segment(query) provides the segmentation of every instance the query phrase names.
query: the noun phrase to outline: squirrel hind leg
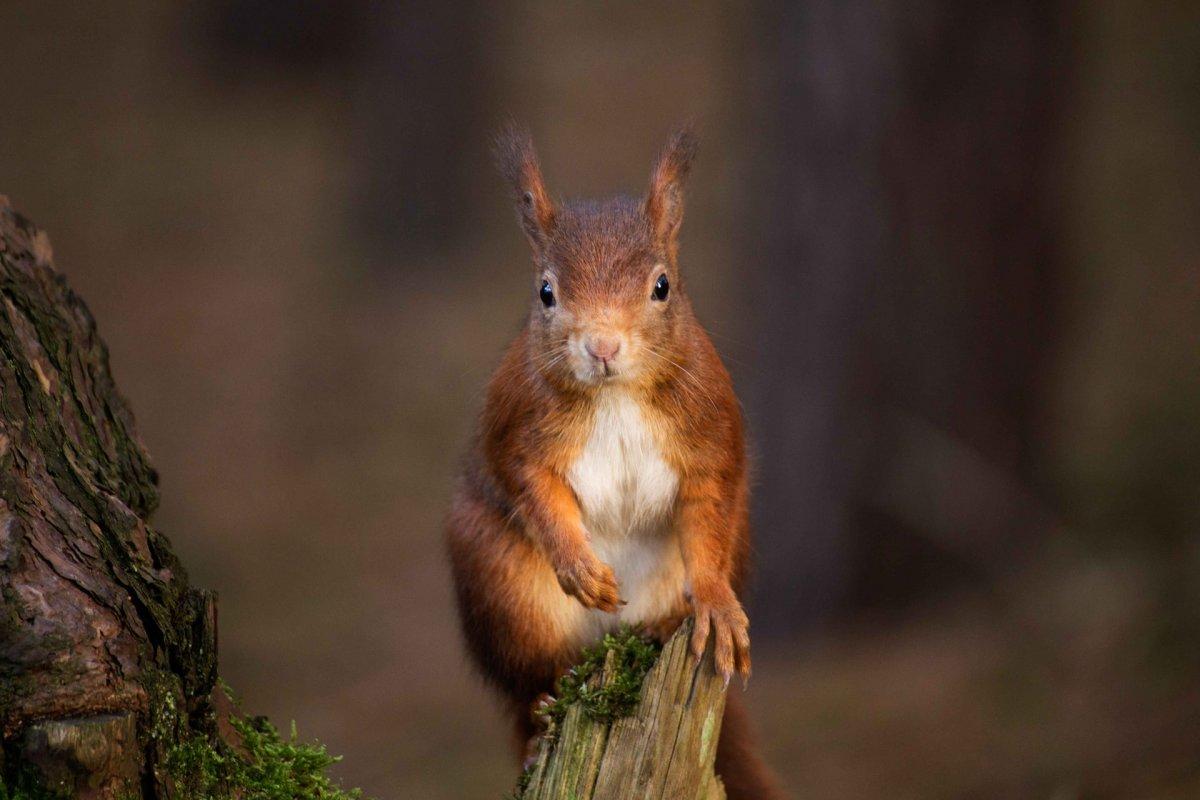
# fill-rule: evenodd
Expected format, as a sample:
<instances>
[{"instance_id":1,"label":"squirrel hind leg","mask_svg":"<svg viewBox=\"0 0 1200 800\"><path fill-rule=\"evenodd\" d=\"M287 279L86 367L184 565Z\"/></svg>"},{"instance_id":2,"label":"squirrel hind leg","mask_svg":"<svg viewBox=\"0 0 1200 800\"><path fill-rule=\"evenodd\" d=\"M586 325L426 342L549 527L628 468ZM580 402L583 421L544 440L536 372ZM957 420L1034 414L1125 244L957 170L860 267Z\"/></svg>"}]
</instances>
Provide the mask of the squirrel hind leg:
<instances>
[{"instance_id":1,"label":"squirrel hind leg","mask_svg":"<svg viewBox=\"0 0 1200 800\"><path fill-rule=\"evenodd\" d=\"M522 768L527 768L536 758L541 741L549 726L549 720L544 710L555 701L554 696L548 692L541 692L529 701L522 700L512 702L510 709L513 724L513 739L514 751L520 760Z\"/></svg>"},{"instance_id":2,"label":"squirrel hind leg","mask_svg":"<svg viewBox=\"0 0 1200 800\"><path fill-rule=\"evenodd\" d=\"M521 753L522 769L528 769L536 762L542 741L549 727L549 719L545 711L554 703L555 698L550 694L543 691L526 709L529 724L518 724L516 732L517 742Z\"/></svg>"},{"instance_id":3,"label":"squirrel hind leg","mask_svg":"<svg viewBox=\"0 0 1200 800\"><path fill-rule=\"evenodd\" d=\"M531 753L536 756L536 742L540 736L540 732L532 717L529 706L523 706L513 709L512 718L513 722L512 735L511 739L513 751L521 765L522 769L526 767Z\"/></svg>"}]
</instances>

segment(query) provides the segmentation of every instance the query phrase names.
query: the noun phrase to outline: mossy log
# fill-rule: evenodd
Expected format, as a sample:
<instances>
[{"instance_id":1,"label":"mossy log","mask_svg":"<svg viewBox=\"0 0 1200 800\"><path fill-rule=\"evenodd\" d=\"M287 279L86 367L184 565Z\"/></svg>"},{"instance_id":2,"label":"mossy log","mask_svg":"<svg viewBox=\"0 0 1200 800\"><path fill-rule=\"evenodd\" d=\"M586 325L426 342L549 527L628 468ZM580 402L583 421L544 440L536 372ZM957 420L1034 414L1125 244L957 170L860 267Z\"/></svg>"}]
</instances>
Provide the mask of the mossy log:
<instances>
[{"instance_id":1,"label":"mossy log","mask_svg":"<svg viewBox=\"0 0 1200 800\"><path fill-rule=\"evenodd\" d=\"M688 645L691 627L688 622L668 642L656 662L646 675L635 712L612 720L592 716L585 701L572 701L543 738L534 765L523 775L516 794L522 800L725 800L725 791L713 768L725 702L725 684L713 669L711 646L699 664L690 656ZM616 678L619 667L610 649L603 671L588 683L591 690L601 689Z\"/></svg>"},{"instance_id":2,"label":"mossy log","mask_svg":"<svg viewBox=\"0 0 1200 800\"><path fill-rule=\"evenodd\" d=\"M90 312L53 266L49 239L0 197L0 730L4 795L21 794L10 787L36 784L57 793L83 798L160 797L170 791L162 763L169 748L196 729L216 729L210 698L216 674L215 604L212 594L193 589L166 539L148 523L159 499L155 472L135 429L132 414L112 381L106 349Z\"/></svg>"}]
</instances>

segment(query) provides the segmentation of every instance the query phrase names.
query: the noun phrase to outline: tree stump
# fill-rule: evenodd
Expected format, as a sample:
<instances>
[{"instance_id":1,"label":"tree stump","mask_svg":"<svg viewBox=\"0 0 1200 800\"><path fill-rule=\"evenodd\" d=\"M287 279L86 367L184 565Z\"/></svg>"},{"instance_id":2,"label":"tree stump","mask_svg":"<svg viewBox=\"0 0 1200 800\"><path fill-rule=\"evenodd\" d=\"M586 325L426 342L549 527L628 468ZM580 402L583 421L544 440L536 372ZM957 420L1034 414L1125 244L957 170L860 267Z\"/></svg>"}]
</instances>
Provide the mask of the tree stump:
<instances>
[{"instance_id":1,"label":"tree stump","mask_svg":"<svg viewBox=\"0 0 1200 800\"><path fill-rule=\"evenodd\" d=\"M712 644L698 665L690 655L688 645L691 628L690 620L670 639L643 682L639 704L633 714L611 722L590 718L583 702L571 703L559 722L554 722L542 741L535 764L522 778L516 794L522 800L724 800L725 792L713 769L725 701L725 686L713 669ZM609 651L604 669L591 686L602 687L614 678L613 652Z\"/></svg>"},{"instance_id":2,"label":"tree stump","mask_svg":"<svg viewBox=\"0 0 1200 800\"><path fill-rule=\"evenodd\" d=\"M212 724L210 701L216 666L215 606L212 594L192 589L167 540L147 522L158 502L155 472L135 430L132 413L112 382L107 351L88 308L53 268L49 239L0 197L0 731L4 780L11 785L29 773L49 789L85 799L158 795L162 755L187 728Z\"/></svg>"}]
</instances>

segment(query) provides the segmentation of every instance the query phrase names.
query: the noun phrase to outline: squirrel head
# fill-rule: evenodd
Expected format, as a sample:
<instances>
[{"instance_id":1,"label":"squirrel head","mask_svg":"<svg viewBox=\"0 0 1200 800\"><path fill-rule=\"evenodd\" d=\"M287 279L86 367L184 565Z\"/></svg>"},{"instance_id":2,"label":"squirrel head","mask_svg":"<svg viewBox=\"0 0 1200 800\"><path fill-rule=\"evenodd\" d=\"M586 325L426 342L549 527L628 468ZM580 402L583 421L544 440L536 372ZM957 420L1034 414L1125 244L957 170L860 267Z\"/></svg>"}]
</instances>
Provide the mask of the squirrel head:
<instances>
[{"instance_id":1,"label":"squirrel head","mask_svg":"<svg viewBox=\"0 0 1200 800\"><path fill-rule=\"evenodd\" d=\"M677 262L678 236L683 214L683 184L696 151L696 139L688 129L680 129L671 138L652 170L649 188L642 198L620 196L601 201L554 202L547 193L531 138L525 130L511 125L498 136L495 150L500 169L511 186L522 226L532 248L535 268L529 322L530 362L553 385L589 386L652 380L674 365L680 337L691 315L679 278Z\"/></svg>"}]
</instances>

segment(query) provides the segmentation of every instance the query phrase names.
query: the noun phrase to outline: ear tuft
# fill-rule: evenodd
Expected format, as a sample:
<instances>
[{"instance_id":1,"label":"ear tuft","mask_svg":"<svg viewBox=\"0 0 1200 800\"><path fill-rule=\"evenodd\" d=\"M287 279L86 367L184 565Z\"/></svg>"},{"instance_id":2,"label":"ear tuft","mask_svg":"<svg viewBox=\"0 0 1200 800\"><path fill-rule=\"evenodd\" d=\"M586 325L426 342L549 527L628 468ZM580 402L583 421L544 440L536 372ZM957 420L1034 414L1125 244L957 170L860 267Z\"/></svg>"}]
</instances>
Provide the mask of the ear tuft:
<instances>
[{"instance_id":1,"label":"ear tuft","mask_svg":"<svg viewBox=\"0 0 1200 800\"><path fill-rule=\"evenodd\" d=\"M684 126L677 130L671 137L656 163L652 173L650 187L645 203L645 212L656 235L673 253L676 247L676 241L683 214L683 184L690 170L698 148L698 140L690 127Z\"/></svg>"},{"instance_id":2,"label":"ear tuft","mask_svg":"<svg viewBox=\"0 0 1200 800\"><path fill-rule=\"evenodd\" d=\"M514 122L509 122L496 136L493 151L499 170L511 187L522 225L529 240L535 251L541 251L554 227L556 211L546 191L536 153L528 130Z\"/></svg>"}]
</instances>

